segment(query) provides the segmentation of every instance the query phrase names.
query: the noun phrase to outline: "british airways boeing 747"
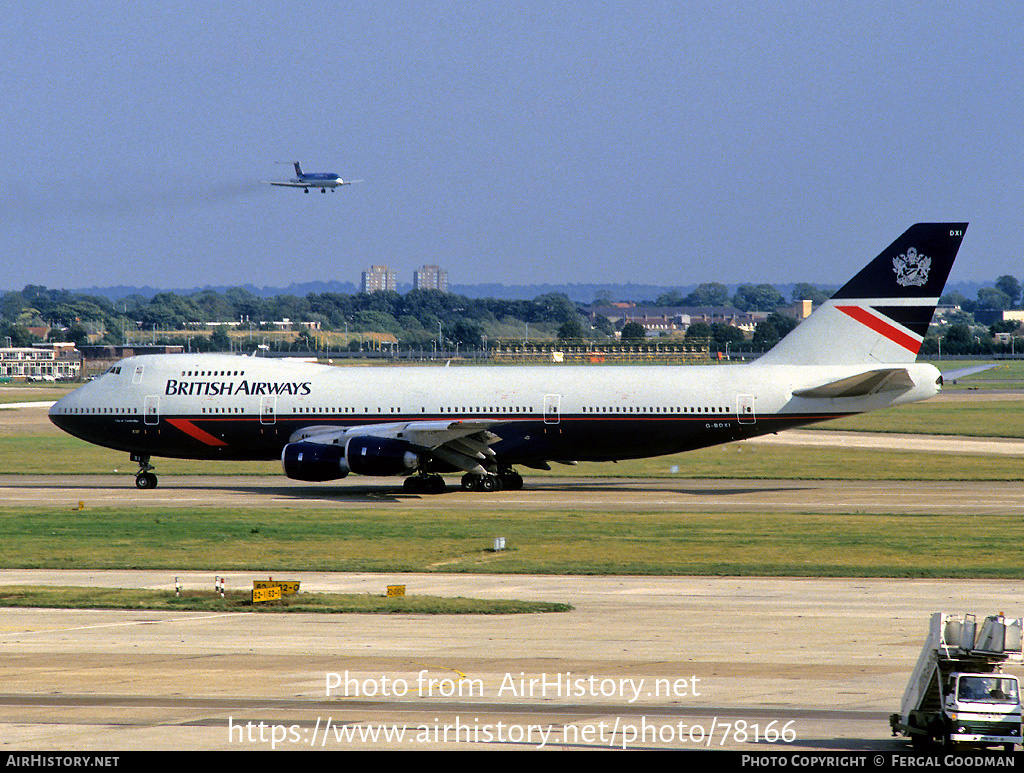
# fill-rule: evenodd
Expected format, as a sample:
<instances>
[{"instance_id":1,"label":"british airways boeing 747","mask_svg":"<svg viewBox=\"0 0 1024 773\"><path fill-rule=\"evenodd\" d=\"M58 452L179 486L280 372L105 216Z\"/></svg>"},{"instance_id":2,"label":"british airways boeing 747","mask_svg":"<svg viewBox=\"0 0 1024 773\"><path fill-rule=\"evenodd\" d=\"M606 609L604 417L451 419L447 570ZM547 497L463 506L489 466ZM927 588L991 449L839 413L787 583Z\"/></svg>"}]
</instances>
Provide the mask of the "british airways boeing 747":
<instances>
[{"instance_id":1,"label":"british airways boeing 747","mask_svg":"<svg viewBox=\"0 0 1024 773\"><path fill-rule=\"evenodd\" d=\"M281 459L286 476L305 481L329 481L352 474L405 477L407 491L443 492L443 473L462 473L462 487L473 490L519 489L524 482L516 467L548 468L551 462L602 461L657 456L726 443L830 419L927 399L938 392L943 381L937 368L915 360L967 227L966 223L914 224L763 357L752 363L699 366L585 366L424 368L398 367L353 368L228 355L149 355L122 359L103 376L55 402L49 417L58 427L86 441L129 453L139 465L136 486L149 489L158 484L150 463L152 456L234 460Z\"/></svg>"}]
</instances>

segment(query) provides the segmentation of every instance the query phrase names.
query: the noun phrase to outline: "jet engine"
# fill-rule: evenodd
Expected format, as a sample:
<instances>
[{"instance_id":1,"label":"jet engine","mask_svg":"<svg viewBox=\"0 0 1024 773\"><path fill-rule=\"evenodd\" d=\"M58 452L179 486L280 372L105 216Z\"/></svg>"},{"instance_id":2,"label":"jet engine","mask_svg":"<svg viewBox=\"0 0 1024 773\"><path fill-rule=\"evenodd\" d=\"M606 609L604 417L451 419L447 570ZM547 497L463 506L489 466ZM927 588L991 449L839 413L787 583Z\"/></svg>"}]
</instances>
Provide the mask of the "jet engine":
<instances>
[{"instance_id":1,"label":"jet engine","mask_svg":"<svg viewBox=\"0 0 1024 773\"><path fill-rule=\"evenodd\" d=\"M343 478L351 472L369 476L385 476L410 474L418 468L420 460L407 443L399 440L369 436L358 436L350 438L344 447L336 444L324 444L301 441L287 444L282 451L282 462L285 474L290 478L313 482L329 481Z\"/></svg>"},{"instance_id":2,"label":"jet engine","mask_svg":"<svg viewBox=\"0 0 1024 773\"><path fill-rule=\"evenodd\" d=\"M344 478L350 471L345 459L344 450L340 445L328 445L305 442L287 443L282 452L282 462L285 474L290 478L314 482L328 481Z\"/></svg>"},{"instance_id":3,"label":"jet engine","mask_svg":"<svg viewBox=\"0 0 1024 773\"><path fill-rule=\"evenodd\" d=\"M346 447L346 460L350 470L360 475L381 476L408 474L416 470L420 461L418 455L411 451L408 443L399 440L369 436L356 436L349 440Z\"/></svg>"}]
</instances>

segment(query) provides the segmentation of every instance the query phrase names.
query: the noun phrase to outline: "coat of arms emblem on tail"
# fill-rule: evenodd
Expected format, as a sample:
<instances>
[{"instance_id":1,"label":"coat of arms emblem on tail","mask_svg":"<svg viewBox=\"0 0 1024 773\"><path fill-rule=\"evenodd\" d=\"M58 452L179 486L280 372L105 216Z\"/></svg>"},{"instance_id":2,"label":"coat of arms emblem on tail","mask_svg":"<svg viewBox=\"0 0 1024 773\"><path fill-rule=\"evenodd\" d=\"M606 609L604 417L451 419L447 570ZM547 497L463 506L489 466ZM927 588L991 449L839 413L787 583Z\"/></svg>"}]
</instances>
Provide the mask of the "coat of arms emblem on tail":
<instances>
[{"instance_id":1,"label":"coat of arms emblem on tail","mask_svg":"<svg viewBox=\"0 0 1024 773\"><path fill-rule=\"evenodd\" d=\"M893 258L893 265L898 284L903 287L914 286L923 286L927 281L931 265L931 258L919 254L916 248L910 247L906 253Z\"/></svg>"}]
</instances>

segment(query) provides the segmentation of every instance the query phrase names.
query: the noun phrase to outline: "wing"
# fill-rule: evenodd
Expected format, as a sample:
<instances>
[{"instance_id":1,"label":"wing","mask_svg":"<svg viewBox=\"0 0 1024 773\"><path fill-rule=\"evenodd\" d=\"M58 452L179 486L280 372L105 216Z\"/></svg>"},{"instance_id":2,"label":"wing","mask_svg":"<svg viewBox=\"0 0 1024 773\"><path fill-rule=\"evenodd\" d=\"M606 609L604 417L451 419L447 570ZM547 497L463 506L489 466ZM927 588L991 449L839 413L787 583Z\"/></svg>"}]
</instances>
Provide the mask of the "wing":
<instances>
[{"instance_id":1,"label":"wing","mask_svg":"<svg viewBox=\"0 0 1024 773\"><path fill-rule=\"evenodd\" d=\"M342 428L331 426L310 426L293 434L289 441L293 443L301 441L324 445L345 445L350 438L367 436L405 441L415 450L426 451L438 459L464 471L483 475L495 466L495 455L490 446L501 438L488 430L502 422L478 420L463 420L443 421L402 422L377 425L364 425Z\"/></svg>"},{"instance_id":2,"label":"wing","mask_svg":"<svg viewBox=\"0 0 1024 773\"><path fill-rule=\"evenodd\" d=\"M270 181L269 184L274 186L293 187L298 187L302 188L315 187L315 183L313 184L304 182L286 181Z\"/></svg>"}]
</instances>

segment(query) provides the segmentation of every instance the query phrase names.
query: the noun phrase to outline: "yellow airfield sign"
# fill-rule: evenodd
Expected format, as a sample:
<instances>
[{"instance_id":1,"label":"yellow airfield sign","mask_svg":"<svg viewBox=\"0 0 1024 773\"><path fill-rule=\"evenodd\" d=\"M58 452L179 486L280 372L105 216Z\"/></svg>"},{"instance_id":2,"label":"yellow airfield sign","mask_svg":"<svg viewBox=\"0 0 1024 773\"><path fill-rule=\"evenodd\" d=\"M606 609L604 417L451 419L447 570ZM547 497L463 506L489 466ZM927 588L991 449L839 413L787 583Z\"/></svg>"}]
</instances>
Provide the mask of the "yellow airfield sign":
<instances>
[{"instance_id":1,"label":"yellow airfield sign","mask_svg":"<svg viewBox=\"0 0 1024 773\"><path fill-rule=\"evenodd\" d=\"M252 604L262 603L274 600L280 600L282 596L281 588L277 586L252 589Z\"/></svg>"},{"instance_id":2,"label":"yellow airfield sign","mask_svg":"<svg viewBox=\"0 0 1024 773\"><path fill-rule=\"evenodd\" d=\"M280 587L282 595L288 595L297 593L300 586L300 581L276 581L270 579L266 580L253 580L253 589L261 589L275 587Z\"/></svg>"}]
</instances>

